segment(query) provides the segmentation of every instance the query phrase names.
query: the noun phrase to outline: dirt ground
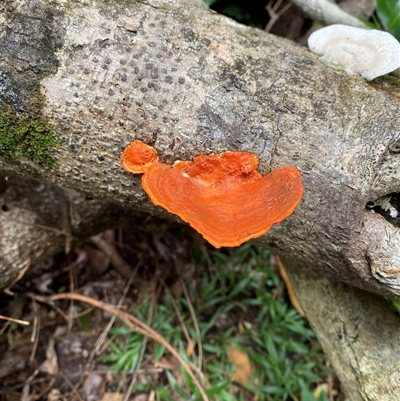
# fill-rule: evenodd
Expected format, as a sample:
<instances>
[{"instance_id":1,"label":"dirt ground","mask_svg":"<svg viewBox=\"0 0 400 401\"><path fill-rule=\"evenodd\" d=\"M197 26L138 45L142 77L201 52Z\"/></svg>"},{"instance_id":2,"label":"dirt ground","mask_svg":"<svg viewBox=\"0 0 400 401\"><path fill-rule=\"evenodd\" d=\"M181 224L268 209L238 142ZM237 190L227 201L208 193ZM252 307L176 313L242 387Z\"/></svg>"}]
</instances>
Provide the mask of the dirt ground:
<instances>
[{"instance_id":1,"label":"dirt ground","mask_svg":"<svg viewBox=\"0 0 400 401\"><path fill-rule=\"evenodd\" d=\"M100 362L98 358L108 346L105 340L114 317L108 311L97 308L95 303L81 308L83 304L72 299L52 300L41 300L36 297L53 295L62 292L78 292L93 300L98 300L126 311L138 305L144 296L159 297L165 286L178 297L182 295L176 284L179 280L177 267L184 270L181 277L188 278L194 271L188 244L191 239L183 229L154 234L144 233L130 233L119 230L109 231L93 238L86 244L77 245L69 256L61 255L28 272L24 278L13 286L12 291L0 294L0 316L17 316L24 324L10 320L0 320L0 399L5 400L98 400L118 400L120 395L111 398L114 392L125 393L132 378L127 375L114 373L108 364ZM145 362L140 369L148 369L157 380L162 382L165 369L174 369L175 361L162 360L165 366L155 366L145 358ZM138 393L133 399L137 401L149 399ZM124 274L131 277L122 277L118 270Z\"/></svg>"}]
</instances>

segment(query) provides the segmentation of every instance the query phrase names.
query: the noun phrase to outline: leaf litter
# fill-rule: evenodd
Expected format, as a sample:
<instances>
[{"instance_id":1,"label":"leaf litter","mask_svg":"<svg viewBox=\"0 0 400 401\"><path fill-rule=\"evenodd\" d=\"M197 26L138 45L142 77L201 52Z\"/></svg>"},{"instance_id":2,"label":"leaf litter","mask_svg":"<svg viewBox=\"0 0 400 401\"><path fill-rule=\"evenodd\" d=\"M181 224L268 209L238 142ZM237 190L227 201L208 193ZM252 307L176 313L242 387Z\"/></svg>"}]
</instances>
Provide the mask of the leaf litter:
<instances>
[{"instance_id":1,"label":"leaf litter","mask_svg":"<svg viewBox=\"0 0 400 401\"><path fill-rule=\"evenodd\" d=\"M256 266L257 252L249 244L232 251L226 250L216 253L197 234L186 228L174 228L153 233L116 230L104 233L87 243L76 245L68 256L60 255L47 264L31 270L12 288L13 295L1 294L1 314L31 323L27 327L12 321L3 321L0 333L0 397L9 400L144 400L205 400L236 399L251 400L276 399L259 397L268 381L262 384L257 376L258 367L254 365L254 344L247 344L246 335L261 336L256 321L261 311L256 299L248 299L247 294L257 297L251 286L266 279L262 271L255 270L252 278L234 284L235 276L245 268L250 270ZM276 273L274 280L266 281L274 302L286 296ZM344 400L339 385L327 385L327 381L313 379L319 390L329 388L333 400ZM296 360L296 354L287 353L290 359ZM295 400L289 393L282 399ZM333 374L327 369L326 377Z\"/></svg>"}]
</instances>

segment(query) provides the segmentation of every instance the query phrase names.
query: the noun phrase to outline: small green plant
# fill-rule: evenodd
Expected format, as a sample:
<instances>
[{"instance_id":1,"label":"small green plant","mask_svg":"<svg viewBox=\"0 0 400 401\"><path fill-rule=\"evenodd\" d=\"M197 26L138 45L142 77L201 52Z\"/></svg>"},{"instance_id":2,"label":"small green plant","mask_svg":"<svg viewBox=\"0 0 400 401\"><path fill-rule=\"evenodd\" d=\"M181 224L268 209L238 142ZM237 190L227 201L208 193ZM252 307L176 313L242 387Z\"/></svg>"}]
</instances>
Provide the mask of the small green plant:
<instances>
[{"instance_id":1,"label":"small green plant","mask_svg":"<svg viewBox=\"0 0 400 401\"><path fill-rule=\"evenodd\" d=\"M288 303L282 292L282 283L277 273L270 267L268 251L247 244L227 252L216 252L212 253L213 269L207 271L201 259L201 254L195 250L198 266L193 278L186 285L190 300L184 297L175 301L167 290L154 308L152 326L176 348L185 361L201 367L210 399L227 401L246 400L246 392L251 394L261 401L327 401L323 394L316 400L310 389L319 384L331 370L325 367L321 349L306 321ZM154 390L155 399L161 401L202 400L191 378L178 367L178 371L166 369L156 384L149 374L147 384L141 383L134 387L135 392ZM143 336L132 332L123 326L118 326L111 329L113 340L109 345L107 354L103 356L102 360L111 363L116 371L131 372L138 368L140 351L143 344ZM243 350L248 356L252 366L252 375L246 384L234 386L232 376L235 366L229 359L228 350L230 346ZM164 357L168 358L162 345L149 343L146 352L151 354L151 360L156 364ZM143 321L147 320L149 302L146 297L139 306L135 307L135 315ZM187 356L187 337L197 342L193 355ZM191 302L196 314L194 322L187 302ZM203 360L199 366L200 354ZM200 332L201 342L197 337Z\"/></svg>"},{"instance_id":2,"label":"small green plant","mask_svg":"<svg viewBox=\"0 0 400 401\"><path fill-rule=\"evenodd\" d=\"M392 34L396 39L400 41L400 0L377 0L376 4L377 6L376 11L380 22L385 30Z\"/></svg>"}]
</instances>

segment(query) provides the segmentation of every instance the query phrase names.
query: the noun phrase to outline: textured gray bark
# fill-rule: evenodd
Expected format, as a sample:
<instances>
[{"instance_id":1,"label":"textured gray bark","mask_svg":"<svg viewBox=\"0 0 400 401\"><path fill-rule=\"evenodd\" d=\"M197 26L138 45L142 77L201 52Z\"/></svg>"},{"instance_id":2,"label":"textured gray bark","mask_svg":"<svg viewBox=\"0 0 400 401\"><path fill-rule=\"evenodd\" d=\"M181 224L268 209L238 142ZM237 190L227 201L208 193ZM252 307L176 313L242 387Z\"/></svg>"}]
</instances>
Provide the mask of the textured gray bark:
<instances>
[{"instance_id":1,"label":"textured gray bark","mask_svg":"<svg viewBox=\"0 0 400 401\"><path fill-rule=\"evenodd\" d=\"M258 242L276 252L295 257L351 284L384 295L399 294L399 230L379 216L366 210L366 203L392 192L399 192L399 154L396 147L400 138L400 106L397 81L383 80L372 84L329 69L307 50L288 41L235 23L224 17L189 4L183 8L178 1L136 3L111 1L78 3L36 1L4 2L0 46L3 56L0 66L7 91L3 89L3 100L21 113L39 113L54 127L61 146L53 151L57 167L33 166L32 162L21 157L19 163L2 162L2 168L22 172L34 172L42 179L123 205L156 214L160 211L151 205L141 190L138 179L123 172L118 165L119 155L126 144L137 138L155 146L164 162L228 150L252 151L260 156L260 171L265 173L278 166L294 165L303 173L305 191L303 200L293 215ZM387 245L376 250L377 241Z\"/></svg>"},{"instance_id":2,"label":"textured gray bark","mask_svg":"<svg viewBox=\"0 0 400 401\"><path fill-rule=\"evenodd\" d=\"M153 216L168 217L166 212L152 205L141 189L139 178L123 172L119 166L119 155L131 140L140 139L156 148L163 162L190 159L194 156L231 150L250 151L259 155L261 172L266 173L279 166L294 165L302 172L305 190L304 197L293 215L256 241L299 266L311 266L322 275L328 275L353 286L385 296L398 296L400 292L400 236L398 227L365 207L368 203L400 190L400 107L399 80L385 77L369 83L360 78L331 70L306 49L291 42L239 24L198 6L198 2L181 4L178 0L152 0L144 2L105 0L78 2L70 0L5 0L0 5L0 140L0 168L67 188ZM38 134L52 126L59 146L50 150L56 166L50 164L46 155L38 154ZM10 145L10 127L17 127L16 132L25 132L27 121L32 121L23 138L28 147L23 149ZM347 386L362 400L363 394L350 379ZM308 311L309 303L303 304L312 322L316 315ZM43 225L40 212L32 221ZM325 344L328 354L334 359L334 351ZM305 299L307 291L299 291L300 297ZM365 317L368 311L359 311Z\"/></svg>"},{"instance_id":3,"label":"textured gray bark","mask_svg":"<svg viewBox=\"0 0 400 401\"><path fill-rule=\"evenodd\" d=\"M72 243L84 239L107 229L115 227L138 227L149 230L161 229L168 225L162 220L153 218L108 202L89 198L84 195L71 190L66 190L31 179L0 172L0 290L15 282L26 267L33 266L53 256L63 250L68 251Z\"/></svg>"},{"instance_id":4,"label":"textured gray bark","mask_svg":"<svg viewBox=\"0 0 400 401\"><path fill-rule=\"evenodd\" d=\"M339 377L349 394L351 401L394 401L400 399L400 352L399 319L390 309L388 303L383 299L372 294L320 275L313 269L288 262L285 265L296 293L299 298L308 318Z\"/></svg>"}]
</instances>

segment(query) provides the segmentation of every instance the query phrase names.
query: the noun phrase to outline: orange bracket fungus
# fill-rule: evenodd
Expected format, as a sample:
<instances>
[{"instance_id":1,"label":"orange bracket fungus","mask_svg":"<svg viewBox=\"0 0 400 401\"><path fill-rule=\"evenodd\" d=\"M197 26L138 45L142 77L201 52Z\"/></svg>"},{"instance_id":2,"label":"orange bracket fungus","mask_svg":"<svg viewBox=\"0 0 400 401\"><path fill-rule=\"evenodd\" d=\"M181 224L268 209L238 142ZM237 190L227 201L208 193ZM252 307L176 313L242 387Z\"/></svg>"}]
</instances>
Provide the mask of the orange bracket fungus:
<instances>
[{"instance_id":1,"label":"orange bracket fungus","mask_svg":"<svg viewBox=\"0 0 400 401\"><path fill-rule=\"evenodd\" d=\"M198 156L192 161L177 161L171 166L160 162L155 149L136 139L127 147L121 156L121 167L133 174L143 173L142 182L143 188L155 205L159 205L188 223L215 247L228 246L237 246L251 239L265 234L273 225L282 221L292 213L300 201L303 193L301 173L293 166L278 168L263 177L256 169L259 163L258 156L248 152L225 152L218 155Z\"/></svg>"}]
</instances>

